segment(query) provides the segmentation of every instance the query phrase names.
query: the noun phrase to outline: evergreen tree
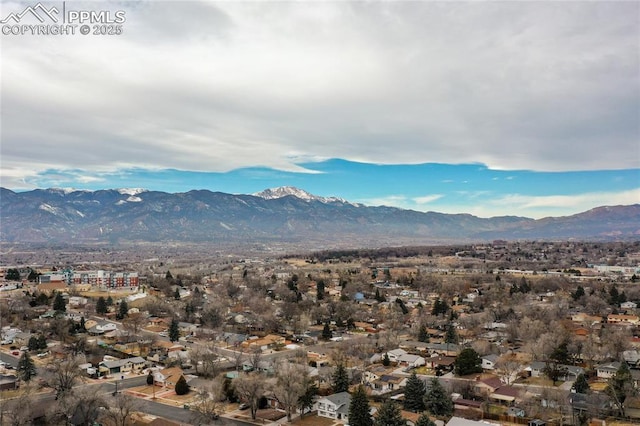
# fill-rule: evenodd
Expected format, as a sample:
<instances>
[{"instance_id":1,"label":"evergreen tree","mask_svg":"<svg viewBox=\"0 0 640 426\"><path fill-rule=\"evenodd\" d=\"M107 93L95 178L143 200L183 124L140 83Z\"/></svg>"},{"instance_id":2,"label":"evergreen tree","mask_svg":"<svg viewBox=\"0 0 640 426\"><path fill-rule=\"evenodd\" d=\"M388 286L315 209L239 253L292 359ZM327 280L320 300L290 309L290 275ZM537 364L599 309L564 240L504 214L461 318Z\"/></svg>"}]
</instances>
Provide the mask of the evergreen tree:
<instances>
[{"instance_id":1,"label":"evergreen tree","mask_svg":"<svg viewBox=\"0 0 640 426\"><path fill-rule=\"evenodd\" d=\"M619 293L617 287L613 284L609 292L609 303L612 305L617 305L620 303L619 300Z\"/></svg>"},{"instance_id":2,"label":"evergreen tree","mask_svg":"<svg viewBox=\"0 0 640 426\"><path fill-rule=\"evenodd\" d=\"M459 354L454 362L455 374L461 376L482 372L482 361L478 353L472 348L464 348Z\"/></svg>"},{"instance_id":3,"label":"evergreen tree","mask_svg":"<svg viewBox=\"0 0 640 426\"><path fill-rule=\"evenodd\" d=\"M446 313L449 309L449 308L448 304L440 299L437 299L433 306L432 311L432 315L437 316L441 314L446 314Z\"/></svg>"},{"instance_id":4,"label":"evergreen tree","mask_svg":"<svg viewBox=\"0 0 640 426\"><path fill-rule=\"evenodd\" d=\"M418 419L415 425L416 426L436 426L436 425L426 414L422 414Z\"/></svg>"},{"instance_id":5,"label":"evergreen tree","mask_svg":"<svg viewBox=\"0 0 640 426\"><path fill-rule=\"evenodd\" d=\"M576 301L585 295L585 292L583 287L582 286L578 286L575 291L571 295L574 301Z\"/></svg>"},{"instance_id":6,"label":"evergreen tree","mask_svg":"<svg viewBox=\"0 0 640 426\"><path fill-rule=\"evenodd\" d=\"M86 324L84 316L82 316L80 322L78 329L78 331L82 333L86 333L87 332L86 328Z\"/></svg>"},{"instance_id":7,"label":"evergreen tree","mask_svg":"<svg viewBox=\"0 0 640 426\"><path fill-rule=\"evenodd\" d=\"M170 341L173 342L178 341L180 337L179 324L177 319L173 318L170 324L168 332Z\"/></svg>"},{"instance_id":8,"label":"evergreen tree","mask_svg":"<svg viewBox=\"0 0 640 426\"><path fill-rule=\"evenodd\" d=\"M175 391L177 395L186 395L189 391L190 390L185 378L182 374L176 383L175 387Z\"/></svg>"},{"instance_id":9,"label":"evergreen tree","mask_svg":"<svg viewBox=\"0 0 640 426\"><path fill-rule=\"evenodd\" d=\"M122 300L120 303L117 315L116 314L116 319L121 320L128 316L128 305L126 301L127 300Z\"/></svg>"},{"instance_id":10,"label":"evergreen tree","mask_svg":"<svg viewBox=\"0 0 640 426\"><path fill-rule=\"evenodd\" d=\"M569 349L568 348L568 341L564 341L557 346L552 352L549 357L551 359L561 364L568 364L571 362Z\"/></svg>"},{"instance_id":11,"label":"evergreen tree","mask_svg":"<svg viewBox=\"0 0 640 426\"><path fill-rule=\"evenodd\" d=\"M388 353L385 353L382 360L382 365L385 366L385 367L390 365L391 363L391 361L389 357Z\"/></svg>"},{"instance_id":12,"label":"evergreen tree","mask_svg":"<svg viewBox=\"0 0 640 426\"><path fill-rule=\"evenodd\" d=\"M322 339L325 340L330 340L333 336L330 326L329 321L325 322L324 327L322 333Z\"/></svg>"},{"instance_id":13,"label":"evergreen tree","mask_svg":"<svg viewBox=\"0 0 640 426\"><path fill-rule=\"evenodd\" d=\"M391 399L387 399L382 405L379 409L376 414L376 418L374 422L374 426L406 426L406 420L402 418L400 410L395 402Z\"/></svg>"},{"instance_id":14,"label":"evergreen tree","mask_svg":"<svg viewBox=\"0 0 640 426\"><path fill-rule=\"evenodd\" d=\"M180 300L180 296L179 287L176 286L173 297L174 297L175 300Z\"/></svg>"},{"instance_id":15,"label":"evergreen tree","mask_svg":"<svg viewBox=\"0 0 640 426\"><path fill-rule=\"evenodd\" d=\"M104 297L100 296L97 301L96 304L96 313L100 315L102 315L106 314L108 310L107 306L106 301Z\"/></svg>"},{"instance_id":16,"label":"evergreen tree","mask_svg":"<svg viewBox=\"0 0 640 426\"><path fill-rule=\"evenodd\" d=\"M173 277L170 271L168 270L165 276L165 279L168 280L172 280L173 278Z\"/></svg>"},{"instance_id":17,"label":"evergreen tree","mask_svg":"<svg viewBox=\"0 0 640 426\"><path fill-rule=\"evenodd\" d=\"M415 412L422 412L425 408L424 398L426 394L426 389L423 381L417 377L415 371L407 380L405 388L404 407L405 410Z\"/></svg>"},{"instance_id":18,"label":"evergreen tree","mask_svg":"<svg viewBox=\"0 0 640 426\"><path fill-rule=\"evenodd\" d=\"M11 281L19 281L20 279L20 273L18 269L14 268L9 268L6 273L5 278L6 280Z\"/></svg>"},{"instance_id":19,"label":"evergreen tree","mask_svg":"<svg viewBox=\"0 0 640 426\"><path fill-rule=\"evenodd\" d=\"M452 399L440 383L437 378L433 378L431 382L431 386L425 397L425 403L428 410L433 414L437 416L450 416L453 412L454 405Z\"/></svg>"},{"instance_id":20,"label":"evergreen tree","mask_svg":"<svg viewBox=\"0 0 640 426\"><path fill-rule=\"evenodd\" d=\"M398 306L401 310L404 316L405 315L409 312L409 311L405 304L403 300L399 298L398 297L395 301Z\"/></svg>"},{"instance_id":21,"label":"evergreen tree","mask_svg":"<svg viewBox=\"0 0 640 426\"><path fill-rule=\"evenodd\" d=\"M307 409L310 411L313 406L315 401L315 397L318 393L318 389L316 385L312 383L306 387L305 391L298 399L298 407L300 411L302 417Z\"/></svg>"},{"instance_id":22,"label":"evergreen tree","mask_svg":"<svg viewBox=\"0 0 640 426\"><path fill-rule=\"evenodd\" d=\"M61 293L57 292L54 299L53 306L53 310L54 310L59 313L64 312L66 312L66 303Z\"/></svg>"},{"instance_id":23,"label":"evergreen tree","mask_svg":"<svg viewBox=\"0 0 640 426\"><path fill-rule=\"evenodd\" d=\"M18 362L17 371L19 378L25 382L29 382L33 377L37 375L37 370L35 365L33 361L27 352L23 352Z\"/></svg>"},{"instance_id":24,"label":"evergreen tree","mask_svg":"<svg viewBox=\"0 0 640 426\"><path fill-rule=\"evenodd\" d=\"M43 350L48 348L46 338L44 335L44 334L41 334L37 337L36 342L36 350Z\"/></svg>"},{"instance_id":25,"label":"evergreen tree","mask_svg":"<svg viewBox=\"0 0 640 426\"><path fill-rule=\"evenodd\" d=\"M458 336L456 331L453 325L449 324L446 331L445 337L444 339L445 343L452 344L457 344L458 342Z\"/></svg>"},{"instance_id":26,"label":"evergreen tree","mask_svg":"<svg viewBox=\"0 0 640 426\"><path fill-rule=\"evenodd\" d=\"M590 388L589 384L584 374L579 374L574 383L572 389L577 393L583 394L587 394L589 392Z\"/></svg>"},{"instance_id":27,"label":"evergreen tree","mask_svg":"<svg viewBox=\"0 0 640 426\"><path fill-rule=\"evenodd\" d=\"M418 335L418 341L425 343L428 343L430 338L426 327L423 323L420 327Z\"/></svg>"},{"instance_id":28,"label":"evergreen tree","mask_svg":"<svg viewBox=\"0 0 640 426\"><path fill-rule=\"evenodd\" d=\"M351 400L349 408L349 424L352 426L373 426L373 421L370 414L370 407L366 392L363 386L360 384L351 397Z\"/></svg>"},{"instance_id":29,"label":"evergreen tree","mask_svg":"<svg viewBox=\"0 0 640 426\"><path fill-rule=\"evenodd\" d=\"M27 346L28 346L29 351L34 351L38 350L38 338L35 336L31 336L29 339Z\"/></svg>"},{"instance_id":30,"label":"evergreen tree","mask_svg":"<svg viewBox=\"0 0 640 426\"><path fill-rule=\"evenodd\" d=\"M348 373L343 363L341 362L337 364L335 369L332 375L332 389L334 393L345 392L349 391L349 380Z\"/></svg>"},{"instance_id":31,"label":"evergreen tree","mask_svg":"<svg viewBox=\"0 0 640 426\"><path fill-rule=\"evenodd\" d=\"M149 372L146 378L146 381L147 385L154 385L154 378L153 374L151 370L149 370Z\"/></svg>"},{"instance_id":32,"label":"evergreen tree","mask_svg":"<svg viewBox=\"0 0 640 426\"><path fill-rule=\"evenodd\" d=\"M108 308L109 307L113 305L114 304L113 300L111 296L108 296L106 300L106 304Z\"/></svg>"},{"instance_id":33,"label":"evergreen tree","mask_svg":"<svg viewBox=\"0 0 640 426\"><path fill-rule=\"evenodd\" d=\"M316 299L318 300L322 300L324 299L325 287L325 283L323 280L319 280L316 285Z\"/></svg>"},{"instance_id":34,"label":"evergreen tree","mask_svg":"<svg viewBox=\"0 0 640 426\"><path fill-rule=\"evenodd\" d=\"M381 303L386 301L386 300L385 296L380 293L379 288L376 288L375 299L377 301Z\"/></svg>"}]
</instances>

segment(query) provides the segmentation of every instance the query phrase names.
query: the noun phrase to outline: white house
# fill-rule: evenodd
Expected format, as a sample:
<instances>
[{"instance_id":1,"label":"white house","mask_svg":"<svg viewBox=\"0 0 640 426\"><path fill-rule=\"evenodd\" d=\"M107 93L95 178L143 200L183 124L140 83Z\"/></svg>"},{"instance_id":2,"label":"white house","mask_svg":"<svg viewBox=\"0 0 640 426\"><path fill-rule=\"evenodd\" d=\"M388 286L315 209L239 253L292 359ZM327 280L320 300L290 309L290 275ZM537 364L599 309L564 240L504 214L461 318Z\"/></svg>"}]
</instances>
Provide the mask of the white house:
<instances>
[{"instance_id":1,"label":"white house","mask_svg":"<svg viewBox=\"0 0 640 426\"><path fill-rule=\"evenodd\" d=\"M318 416L343 421L341 422L348 423L348 415L351 398L350 394L347 392L340 392L323 398L317 401L317 410Z\"/></svg>"},{"instance_id":2,"label":"white house","mask_svg":"<svg viewBox=\"0 0 640 426\"><path fill-rule=\"evenodd\" d=\"M402 366L406 366L411 368L415 368L420 366L424 366L426 363L425 359L421 356L410 354L405 353L405 354L398 357L398 364Z\"/></svg>"},{"instance_id":3,"label":"white house","mask_svg":"<svg viewBox=\"0 0 640 426\"><path fill-rule=\"evenodd\" d=\"M369 384L371 385L373 394L381 394L402 388L406 387L407 377L391 374L389 375L384 375L377 380L376 380Z\"/></svg>"},{"instance_id":4,"label":"white house","mask_svg":"<svg viewBox=\"0 0 640 426\"><path fill-rule=\"evenodd\" d=\"M498 359L498 355L494 354L490 354L481 358L482 362L481 367L485 370L493 370L495 369L495 365Z\"/></svg>"},{"instance_id":5,"label":"white house","mask_svg":"<svg viewBox=\"0 0 640 426\"><path fill-rule=\"evenodd\" d=\"M402 349L398 348L387 352L388 357L391 362L399 362L399 358L408 353Z\"/></svg>"},{"instance_id":6,"label":"white house","mask_svg":"<svg viewBox=\"0 0 640 426\"><path fill-rule=\"evenodd\" d=\"M635 302L629 301L627 301L622 303L621 302L620 307L623 309L635 309L637 308L637 304Z\"/></svg>"},{"instance_id":7,"label":"white house","mask_svg":"<svg viewBox=\"0 0 640 426\"><path fill-rule=\"evenodd\" d=\"M608 379L614 376L618 369L620 368L621 364L620 362L610 362L612 363L601 364L596 367L597 375L598 378Z\"/></svg>"}]
</instances>

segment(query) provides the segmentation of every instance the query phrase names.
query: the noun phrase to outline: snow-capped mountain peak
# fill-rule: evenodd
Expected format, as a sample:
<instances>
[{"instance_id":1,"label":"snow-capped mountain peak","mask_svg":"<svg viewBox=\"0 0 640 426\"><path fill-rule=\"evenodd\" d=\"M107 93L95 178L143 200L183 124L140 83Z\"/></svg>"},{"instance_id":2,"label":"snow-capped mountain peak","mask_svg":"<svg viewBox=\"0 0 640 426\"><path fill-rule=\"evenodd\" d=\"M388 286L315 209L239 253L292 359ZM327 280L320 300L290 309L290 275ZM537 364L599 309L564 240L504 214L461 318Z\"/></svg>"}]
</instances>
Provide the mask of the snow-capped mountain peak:
<instances>
[{"instance_id":1,"label":"snow-capped mountain peak","mask_svg":"<svg viewBox=\"0 0 640 426\"><path fill-rule=\"evenodd\" d=\"M126 195L135 196L141 193L147 192L147 190L142 188L120 188L116 190L116 191L123 195Z\"/></svg>"},{"instance_id":2,"label":"snow-capped mountain peak","mask_svg":"<svg viewBox=\"0 0 640 426\"><path fill-rule=\"evenodd\" d=\"M335 197L323 197L314 195L302 189L291 186L283 186L281 187L266 189L253 195L267 200L276 199L288 196L293 196L302 200L310 202L311 201L318 201L324 203L340 202L341 203L348 203L346 200Z\"/></svg>"}]
</instances>

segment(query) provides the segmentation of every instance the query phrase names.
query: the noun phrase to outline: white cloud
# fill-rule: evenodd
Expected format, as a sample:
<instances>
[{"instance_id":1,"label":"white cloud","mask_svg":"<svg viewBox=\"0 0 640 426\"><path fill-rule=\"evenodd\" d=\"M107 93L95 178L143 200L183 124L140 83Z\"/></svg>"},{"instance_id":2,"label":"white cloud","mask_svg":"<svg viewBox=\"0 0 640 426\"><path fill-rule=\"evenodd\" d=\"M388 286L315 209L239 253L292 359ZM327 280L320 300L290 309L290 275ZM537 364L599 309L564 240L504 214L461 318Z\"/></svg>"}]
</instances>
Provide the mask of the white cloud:
<instances>
[{"instance_id":1,"label":"white cloud","mask_svg":"<svg viewBox=\"0 0 640 426\"><path fill-rule=\"evenodd\" d=\"M253 165L296 171L295 158L340 158L375 163L482 163L498 169L569 170L636 168L639 164L637 109L640 97L639 56L637 45L639 3L633 2L369 2L128 2L110 6L128 9L122 37L2 37L2 176L9 170L17 181L39 170L84 168L113 171L126 166L220 172ZM21 3L4 3L3 13L24 8Z\"/></svg>"},{"instance_id":2,"label":"white cloud","mask_svg":"<svg viewBox=\"0 0 640 426\"><path fill-rule=\"evenodd\" d=\"M600 206L628 205L640 203L640 188L631 190L614 192L595 192L570 195L532 196L517 194L506 195L495 198L486 197L484 201L475 203L469 203L464 211L482 217L487 217L504 215L506 211L510 215L530 217L537 219L548 216L563 216L575 214ZM462 210L460 205L454 206L439 206L438 210L447 213L458 213Z\"/></svg>"},{"instance_id":3,"label":"white cloud","mask_svg":"<svg viewBox=\"0 0 640 426\"><path fill-rule=\"evenodd\" d=\"M444 196L441 194L435 194L433 195L429 195L418 197L411 198L416 204L421 205L432 203L432 202L440 199Z\"/></svg>"},{"instance_id":4,"label":"white cloud","mask_svg":"<svg viewBox=\"0 0 640 426\"><path fill-rule=\"evenodd\" d=\"M409 208L407 207L409 200L409 198L403 195L389 195L384 197L366 198L357 200L356 202L367 205L372 206L384 206L404 208Z\"/></svg>"}]
</instances>

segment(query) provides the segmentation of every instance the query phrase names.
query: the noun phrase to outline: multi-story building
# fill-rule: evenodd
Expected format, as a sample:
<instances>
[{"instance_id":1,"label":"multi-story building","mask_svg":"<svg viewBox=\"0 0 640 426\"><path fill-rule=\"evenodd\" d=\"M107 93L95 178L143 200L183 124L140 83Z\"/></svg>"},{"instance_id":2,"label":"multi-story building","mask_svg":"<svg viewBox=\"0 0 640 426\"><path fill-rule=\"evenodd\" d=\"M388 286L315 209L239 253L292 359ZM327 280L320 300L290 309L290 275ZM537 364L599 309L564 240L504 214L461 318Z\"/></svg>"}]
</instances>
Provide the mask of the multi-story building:
<instances>
[{"instance_id":1,"label":"multi-story building","mask_svg":"<svg viewBox=\"0 0 640 426\"><path fill-rule=\"evenodd\" d=\"M44 274L40 277L40 283L47 283L55 281L64 281L68 285L90 285L94 287L105 289L132 288L137 288L139 285L139 277L137 272L118 272L99 270L94 271L69 271L63 274L58 273Z\"/></svg>"}]
</instances>

